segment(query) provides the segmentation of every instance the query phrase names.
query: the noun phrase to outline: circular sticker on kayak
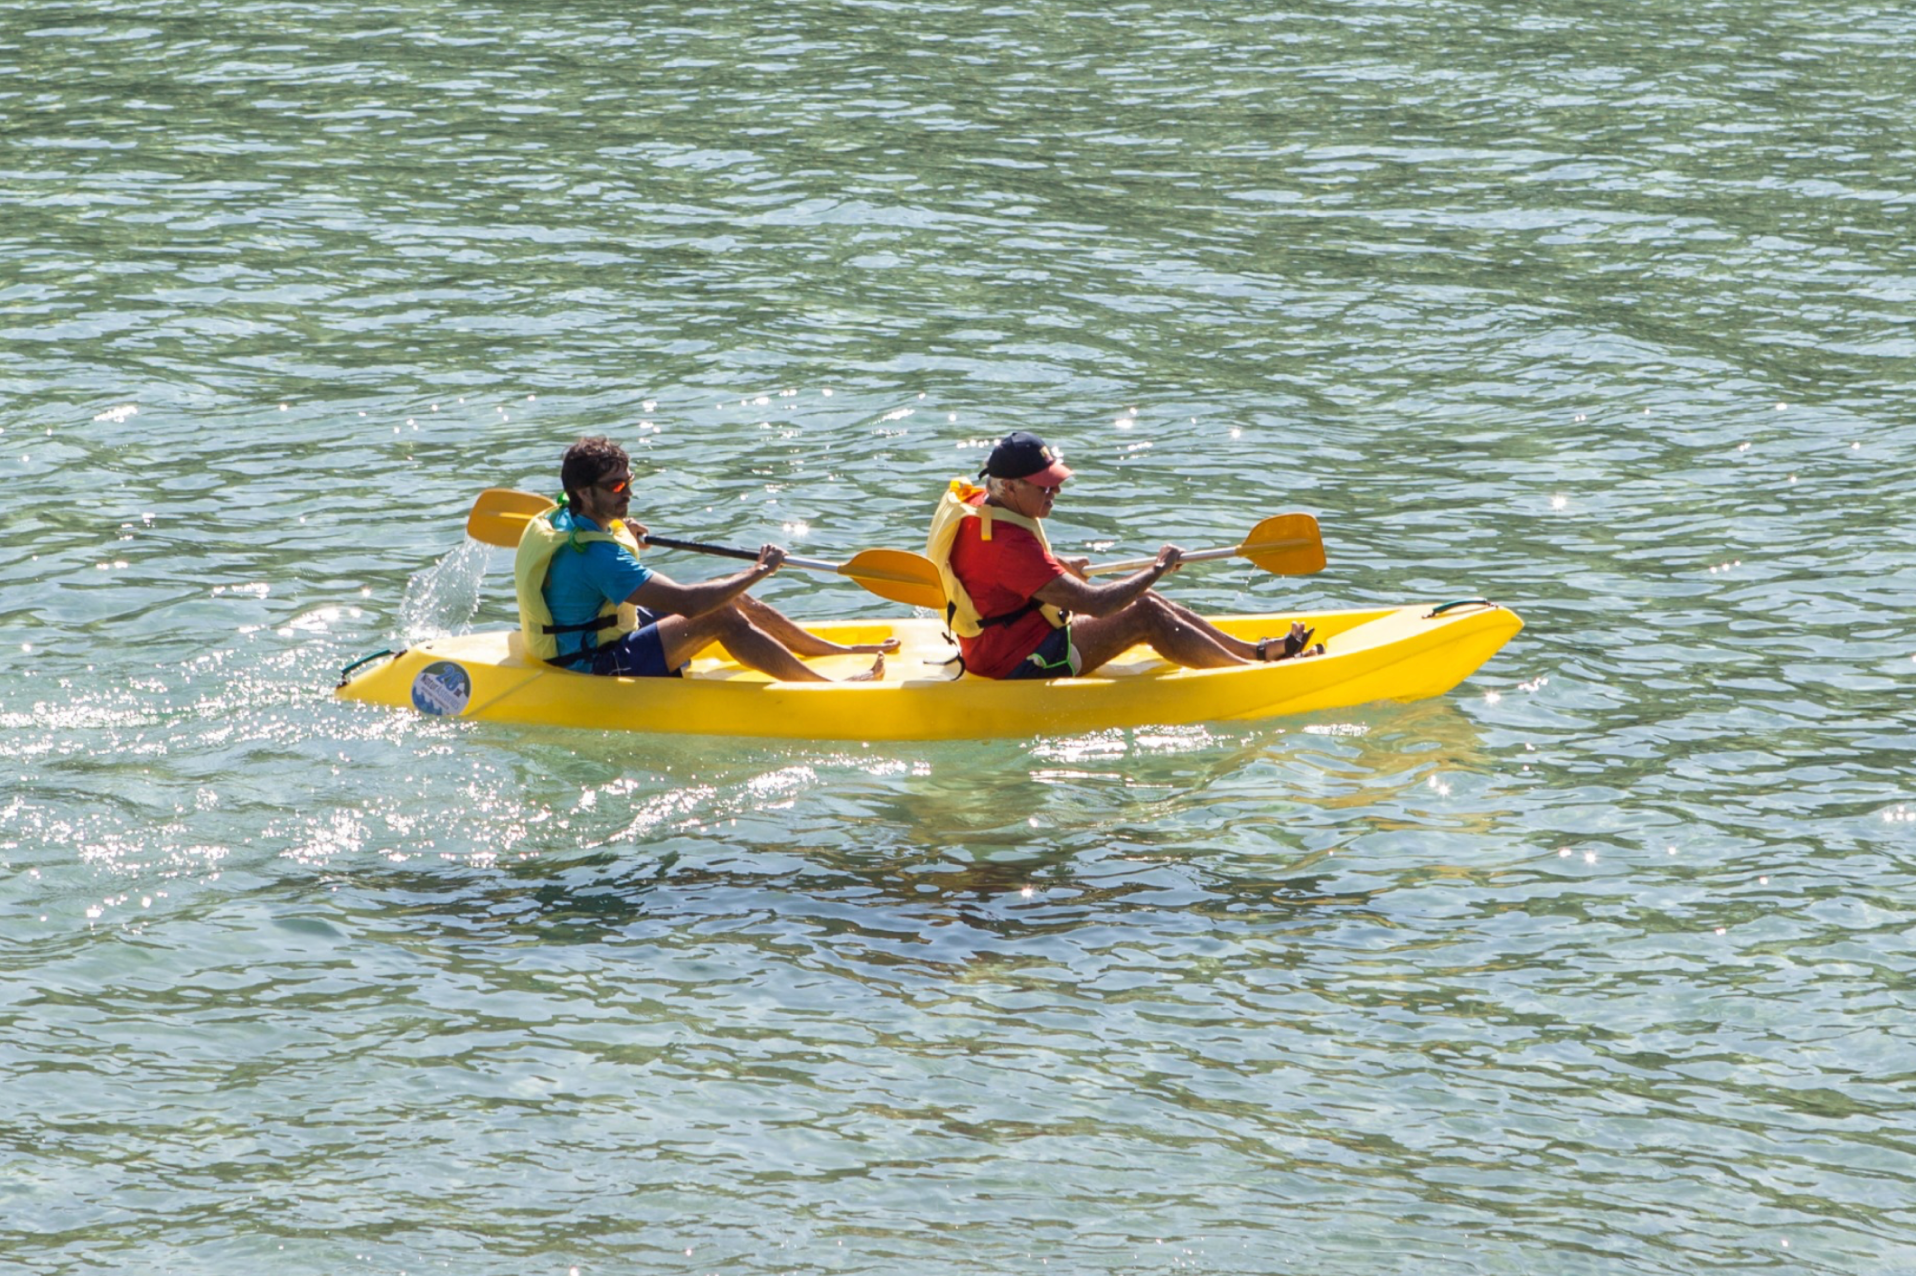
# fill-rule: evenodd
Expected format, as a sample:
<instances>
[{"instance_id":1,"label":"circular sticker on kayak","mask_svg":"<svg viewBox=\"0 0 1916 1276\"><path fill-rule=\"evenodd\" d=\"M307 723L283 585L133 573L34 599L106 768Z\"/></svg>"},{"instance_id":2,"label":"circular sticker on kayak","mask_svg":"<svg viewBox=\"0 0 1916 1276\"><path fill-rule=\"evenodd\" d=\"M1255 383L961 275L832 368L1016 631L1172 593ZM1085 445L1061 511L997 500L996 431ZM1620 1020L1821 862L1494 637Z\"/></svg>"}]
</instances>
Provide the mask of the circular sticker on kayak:
<instances>
[{"instance_id":1,"label":"circular sticker on kayak","mask_svg":"<svg viewBox=\"0 0 1916 1276\"><path fill-rule=\"evenodd\" d=\"M464 712L470 701L472 688L471 676L459 664L449 661L437 661L427 666L416 675L412 685L412 701L415 708L424 713L442 716L457 716Z\"/></svg>"}]
</instances>

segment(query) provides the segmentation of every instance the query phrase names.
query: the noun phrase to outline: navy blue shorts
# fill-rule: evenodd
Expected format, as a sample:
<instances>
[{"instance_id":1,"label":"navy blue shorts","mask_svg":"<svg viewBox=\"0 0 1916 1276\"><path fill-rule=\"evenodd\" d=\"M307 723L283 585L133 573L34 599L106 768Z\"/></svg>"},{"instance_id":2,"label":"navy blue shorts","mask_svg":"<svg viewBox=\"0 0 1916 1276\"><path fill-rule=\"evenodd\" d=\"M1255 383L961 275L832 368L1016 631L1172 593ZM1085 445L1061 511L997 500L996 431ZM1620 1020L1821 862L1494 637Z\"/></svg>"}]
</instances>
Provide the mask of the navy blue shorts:
<instances>
[{"instance_id":1,"label":"navy blue shorts","mask_svg":"<svg viewBox=\"0 0 1916 1276\"><path fill-rule=\"evenodd\" d=\"M683 668L668 668L658 627L659 615L644 608L638 608L641 627L615 641L595 649L592 659L586 667L595 675L638 677L679 677Z\"/></svg>"},{"instance_id":2,"label":"navy blue shorts","mask_svg":"<svg viewBox=\"0 0 1916 1276\"><path fill-rule=\"evenodd\" d=\"M1071 642L1069 624L1052 631L1036 649L1012 671L1003 677L1007 680L1030 679L1047 679L1076 676L1082 666L1081 657Z\"/></svg>"}]
</instances>

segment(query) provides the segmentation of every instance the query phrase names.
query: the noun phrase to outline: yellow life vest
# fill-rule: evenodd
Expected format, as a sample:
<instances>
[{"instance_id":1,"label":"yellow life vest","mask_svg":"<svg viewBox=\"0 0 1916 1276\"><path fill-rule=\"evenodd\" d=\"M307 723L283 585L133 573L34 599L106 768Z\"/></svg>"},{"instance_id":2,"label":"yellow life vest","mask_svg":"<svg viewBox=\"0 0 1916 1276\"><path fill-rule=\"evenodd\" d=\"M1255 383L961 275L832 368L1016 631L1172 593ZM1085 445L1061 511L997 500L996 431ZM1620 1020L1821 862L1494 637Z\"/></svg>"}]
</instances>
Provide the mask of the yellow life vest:
<instances>
[{"instance_id":1,"label":"yellow life vest","mask_svg":"<svg viewBox=\"0 0 1916 1276\"><path fill-rule=\"evenodd\" d=\"M598 624L557 628L543 592L552 558L563 549L583 552L586 543L611 542L627 547L635 556L641 551L637 541L622 521L614 520L611 532L555 529L550 521L556 511L549 511L529 519L517 547L514 570L521 634L528 655L548 662L558 657L557 633L581 629L612 630L615 638L639 628L637 609L627 602L603 604Z\"/></svg>"},{"instance_id":2,"label":"yellow life vest","mask_svg":"<svg viewBox=\"0 0 1916 1276\"><path fill-rule=\"evenodd\" d=\"M983 618L950 566L951 549L966 518L978 520L981 540L991 540L993 523L1001 521L1031 532L1048 554L1051 550L1041 522L990 504L973 505L970 501L985 490L961 478L952 480L936 508L927 542L926 555L938 569L947 599L947 623L954 635L968 639L980 635L988 625L1007 623L1033 609L1034 600L1004 616ZM1054 629L1065 625L1065 613L1050 604L1037 603L1035 607Z\"/></svg>"}]
</instances>

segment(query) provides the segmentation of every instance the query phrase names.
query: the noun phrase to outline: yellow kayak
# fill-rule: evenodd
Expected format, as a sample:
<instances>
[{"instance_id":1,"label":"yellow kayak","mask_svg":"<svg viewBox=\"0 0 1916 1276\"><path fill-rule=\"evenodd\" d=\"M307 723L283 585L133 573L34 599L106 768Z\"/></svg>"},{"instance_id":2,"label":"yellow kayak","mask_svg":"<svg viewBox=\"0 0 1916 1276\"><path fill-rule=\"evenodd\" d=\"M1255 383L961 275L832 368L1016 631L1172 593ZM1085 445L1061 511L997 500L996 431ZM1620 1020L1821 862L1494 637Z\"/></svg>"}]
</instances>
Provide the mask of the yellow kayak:
<instances>
[{"instance_id":1,"label":"yellow kayak","mask_svg":"<svg viewBox=\"0 0 1916 1276\"><path fill-rule=\"evenodd\" d=\"M870 643L896 636L902 649L887 658L884 681L864 683L789 683L743 668L714 646L699 654L681 679L599 677L526 660L516 629L429 640L382 662L349 666L336 693L344 699L412 709L438 716L593 729L822 740L900 741L1075 734L1110 728L1255 719L1444 694L1474 672L1523 627L1517 614L1484 600L1449 604L1213 618L1218 627L1247 640L1286 633L1295 619L1315 630L1324 655L1213 670L1185 670L1162 661L1149 648L1133 648L1087 678L1007 682L959 675L939 620L915 618L806 624L806 629L838 643ZM871 657L834 656L808 662L831 678L866 669Z\"/></svg>"}]
</instances>

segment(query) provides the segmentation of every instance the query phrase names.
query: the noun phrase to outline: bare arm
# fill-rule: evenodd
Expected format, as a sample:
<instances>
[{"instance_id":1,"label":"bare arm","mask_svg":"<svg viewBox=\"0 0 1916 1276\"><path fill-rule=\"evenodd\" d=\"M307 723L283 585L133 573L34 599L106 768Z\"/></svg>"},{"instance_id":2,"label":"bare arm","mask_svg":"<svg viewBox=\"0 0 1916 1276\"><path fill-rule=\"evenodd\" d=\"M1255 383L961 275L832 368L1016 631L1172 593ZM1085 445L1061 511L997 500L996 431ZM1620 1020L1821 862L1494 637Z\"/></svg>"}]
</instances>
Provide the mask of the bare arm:
<instances>
[{"instance_id":1,"label":"bare arm","mask_svg":"<svg viewBox=\"0 0 1916 1276\"><path fill-rule=\"evenodd\" d=\"M1173 545L1160 549L1156 564L1133 575L1101 585L1093 585L1075 575L1058 577L1037 592L1035 596L1039 601L1092 617L1106 616L1122 610L1181 564L1182 551Z\"/></svg>"},{"instance_id":2,"label":"bare arm","mask_svg":"<svg viewBox=\"0 0 1916 1276\"><path fill-rule=\"evenodd\" d=\"M696 618L730 603L756 584L777 571L785 556L785 551L777 546L767 545L762 547L758 561L753 566L727 576L693 584L681 584L656 572L624 601L660 613Z\"/></svg>"}]
</instances>

